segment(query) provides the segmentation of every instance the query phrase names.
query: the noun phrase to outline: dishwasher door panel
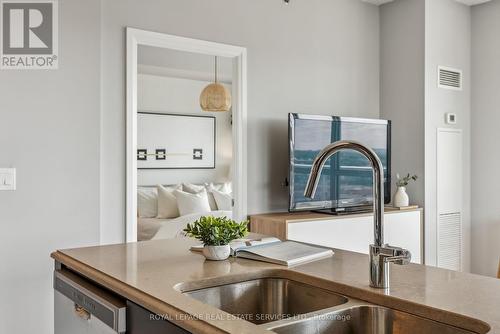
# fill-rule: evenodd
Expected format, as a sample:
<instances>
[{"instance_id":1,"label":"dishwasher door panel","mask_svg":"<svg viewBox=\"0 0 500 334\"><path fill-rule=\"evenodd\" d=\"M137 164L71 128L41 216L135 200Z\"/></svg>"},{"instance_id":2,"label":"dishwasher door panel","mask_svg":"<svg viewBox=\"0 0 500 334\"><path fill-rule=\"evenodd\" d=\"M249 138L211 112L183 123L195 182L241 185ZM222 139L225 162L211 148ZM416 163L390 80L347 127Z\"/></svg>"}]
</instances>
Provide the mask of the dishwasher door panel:
<instances>
[{"instance_id":1,"label":"dishwasher door panel","mask_svg":"<svg viewBox=\"0 0 500 334\"><path fill-rule=\"evenodd\" d=\"M115 334L118 333L91 314L88 320L79 316L75 310L75 303L59 292L54 292L55 304L55 334Z\"/></svg>"},{"instance_id":2,"label":"dishwasher door panel","mask_svg":"<svg viewBox=\"0 0 500 334\"><path fill-rule=\"evenodd\" d=\"M55 329L54 334L89 334L89 321L81 318L75 313L75 309L74 302L69 299L58 291L54 291L54 309Z\"/></svg>"},{"instance_id":3,"label":"dishwasher door panel","mask_svg":"<svg viewBox=\"0 0 500 334\"><path fill-rule=\"evenodd\" d=\"M126 332L126 304L124 300L120 300L109 292L102 289L90 281L73 273L63 270L56 270L54 273L54 322L55 334L113 334Z\"/></svg>"}]
</instances>

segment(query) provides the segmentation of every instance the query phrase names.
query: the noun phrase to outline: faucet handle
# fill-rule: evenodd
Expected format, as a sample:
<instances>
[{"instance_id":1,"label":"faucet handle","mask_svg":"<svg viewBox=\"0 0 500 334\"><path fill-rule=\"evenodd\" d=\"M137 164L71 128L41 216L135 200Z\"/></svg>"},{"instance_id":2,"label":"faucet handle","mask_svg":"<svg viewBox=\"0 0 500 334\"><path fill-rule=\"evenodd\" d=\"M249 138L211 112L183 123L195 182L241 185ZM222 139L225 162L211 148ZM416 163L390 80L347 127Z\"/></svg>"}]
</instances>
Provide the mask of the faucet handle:
<instances>
[{"instance_id":1,"label":"faucet handle","mask_svg":"<svg viewBox=\"0 0 500 334\"><path fill-rule=\"evenodd\" d=\"M410 263L411 259L411 255L410 251L399 247L395 247L385 244L379 246L372 244L370 247L369 260L370 258L370 286L376 288L389 288L389 263L394 263L400 265L405 265Z\"/></svg>"},{"instance_id":2,"label":"faucet handle","mask_svg":"<svg viewBox=\"0 0 500 334\"><path fill-rule=\"evenodd\" d=\"M392 255L386 257L386 261L394 263L400 265L406 265L410 263L411 261L411 253L409 250L398 247L394 247L387 245L386 248L392 251Z\"/></svg>"}]
</instances>

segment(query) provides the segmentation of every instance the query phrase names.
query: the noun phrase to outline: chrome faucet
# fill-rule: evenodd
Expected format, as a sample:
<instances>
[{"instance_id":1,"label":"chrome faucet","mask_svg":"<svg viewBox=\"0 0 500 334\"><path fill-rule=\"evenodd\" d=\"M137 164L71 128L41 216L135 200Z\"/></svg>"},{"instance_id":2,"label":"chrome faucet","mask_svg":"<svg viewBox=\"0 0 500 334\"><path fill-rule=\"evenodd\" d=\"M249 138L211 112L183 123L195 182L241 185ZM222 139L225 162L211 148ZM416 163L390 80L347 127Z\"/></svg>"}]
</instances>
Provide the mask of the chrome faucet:
<instances>
[{"instance_id":1,"label":"chrome faucet","mask_svg":"<svg viewBox=\"0 0 500 334\"><path fill-rule=\"evenodd\" d=\"M326 162L331 156L340 151L350 149L358 152L362 154L369 160L373 170L373 199L374 221L374 244L369 246L370 268L370 286L376 288L389 288L389 263L394 263L402 265L408 264L411 259L411 253L405 249L384 244L383 224L384 216L384 210L383 167L381 162L374 151L360 143L353 141L338 141L328 145L318 154L313 163L304 194L307 198L313 198L315 194L320 178L322 170Z\"/></svg>"}]
</instances>

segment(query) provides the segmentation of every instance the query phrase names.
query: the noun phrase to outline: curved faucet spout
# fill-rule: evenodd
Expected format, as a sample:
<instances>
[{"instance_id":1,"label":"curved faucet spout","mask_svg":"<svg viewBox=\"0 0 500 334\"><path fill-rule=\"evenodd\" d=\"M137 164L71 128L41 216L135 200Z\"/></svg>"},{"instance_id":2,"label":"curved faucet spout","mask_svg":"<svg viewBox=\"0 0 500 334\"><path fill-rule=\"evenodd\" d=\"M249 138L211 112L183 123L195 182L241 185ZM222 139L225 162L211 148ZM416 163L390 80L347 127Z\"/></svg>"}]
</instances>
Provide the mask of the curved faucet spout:
<instances>
[{"instance_id":1,"label":"curved faucet spout","mask_svg":"<svg viewBox=\"0 0 500 334\"><path fill-rule=\"evenodd\" d=\"M318 154L313 163L312 167L305 190L304 195L309 198L313 198L316 192L319 182L322 170L327 160L336 153L342 150L354 150L364 155L369 161L373 170L373 199L374 221L374 244L379 247L384 244L383 235L384 203L384 191L383 184L384 180L383 173L383 166L379 158L373 150L358 142L354 141L337 141L327 146Z\"/></svg>"},{"instance_id":2,"label":"curved faucet spout","mask_svg":"<svg viewBox=\"0 0 500 334\"><path fill-rule=\"evenodd\" d=\"M384 182L382 163L373 150L360 143L353 141L338 141L327 146L321 151L315 159L309 177L304 194L306 197L313 198L315 194L325 162L334 154L342 150L354 150L362 154L369 160L373 170L373 195L374 217L374 244L369 246L370 272L370 287L389 289L389 263L402 264L408 264L411 259L411 255L409 251L405 249L384 244L383 237L384 201L383 180Z\"/></svg>"}]
</instances>

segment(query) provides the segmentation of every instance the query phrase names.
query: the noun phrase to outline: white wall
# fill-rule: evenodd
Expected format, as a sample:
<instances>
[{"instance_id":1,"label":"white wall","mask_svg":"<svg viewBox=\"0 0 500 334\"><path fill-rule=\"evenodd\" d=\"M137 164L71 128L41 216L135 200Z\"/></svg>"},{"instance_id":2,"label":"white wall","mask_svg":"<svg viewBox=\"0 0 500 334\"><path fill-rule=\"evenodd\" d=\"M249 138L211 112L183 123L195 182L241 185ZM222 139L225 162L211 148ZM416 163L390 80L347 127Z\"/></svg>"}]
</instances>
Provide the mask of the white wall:
<instances>
[{"instance_id":1,"label":"white wall","mask_svg":"<svg viewBox=\"0 0 500 334\"><path fill-rule=\"evenodd\" d=\"M492 2L472 8L472 65L473 69L472 84L472 205L472 271L479 274L495 276L500 256L500 207L498 203L498 190L500 186L500 181L498 177L498 166L500 166L500 156L498 146L498 138L500 119L500 54L500 0L493 0Z\"/></svg>"},{"instance_id":2,"label":"white wall","mask_svg":"<svg viewBox=\"0 0 500 334\"><path fill-rule=\"evenodd\" d=\"M287 6L282 1L256 0L221 0L217 1L195 0L154 0L144 1L122 0L102 1L102 62L103 110L102 114L101 163L101 240L106 243L123 241L125 233L125 102L125 27L128 26L188 37L244 46L248 48L248 213L282 210L287 207L287 190L280 185L287 174L287 113L294 112L372 117L379 117L379 16L378 7L358 1L348 0L325 1L321 0L293 1ZM221 13L232 13L221 20L213 20Z\"/></svg>"},{"instance_id":3,"label":"white wall","mask_svg":"<svg viewBox=\"0 0 500 334\"><path fill-rule=\"evenodd\" d=\"M209 113L201 111L199 104L199 98L201 91L211 82L153 75L138 74L138 110L150 112L199 115L210 115L216 117L216 168L210 169L138 170L137 175L139 185L174 184L185 182L200 184L207 182L226 182L230 180L229 174L232 161L232 129L230 112L219 112ZM232 86L226 85L230 92ZM139 138L142 133L138 133Z\"/></svg>"},{"instance_id":4,"label":"white wall","mask_svg":"<svg viewBox=\"0 0 500 334\"><path fill-rule=\"evenodd\" d=\"M424 207L424 99L425 61L424 57L425 43L425 2L420 0L401 0L386 4L380 7L380 108L381 118L392 120L392 175L393 195L396 188L396 174L404 175L408 173L417 174L420 179L406 187L412 203Z\"/></svg>"},{"instance_id":5,"label":"white wall","mask_svg":"<svg viewBox=\"0 0 500 334\"><path fill-rule=\"evenodd\" d=\"M81 1L59 1L59 43L60 57L58 70L0 71L0 125L0 167L17 167L17 190L12 192L0 192L0 253L2 257L0 268L0 333L30 333L53 334L52 272L53 262L48 256L56 249L96 244L99 240L100 94L100 1L95 0Z\"/></svg>"},{"instance_id":6,"label":"white wall","mask_svg":"<svg viewBox=\"0 0 500 334\"><path fill-rule=\"evenodd\" d=\"M425 214L426 230L425 234L427 247L426 260L431 259L427 264L435 265L435 256L436 252L437 230L437 187L436 150L437 128L447 127L463 129L463 210L462 214L463 234L463 250L462 269L466 271L470 270L470 192L471 188L470 169L471 149L470 151L471 93L471 15L470 7L459 3L454 0L427 0L425 11L425 41L425 167ZM463 70L463 91L456 91L437 88L437 69L439 65L457 68ZM448 111L457 113L458 121L456 125L445 125L445 115Z\"/></svg>"}]
</instances>

